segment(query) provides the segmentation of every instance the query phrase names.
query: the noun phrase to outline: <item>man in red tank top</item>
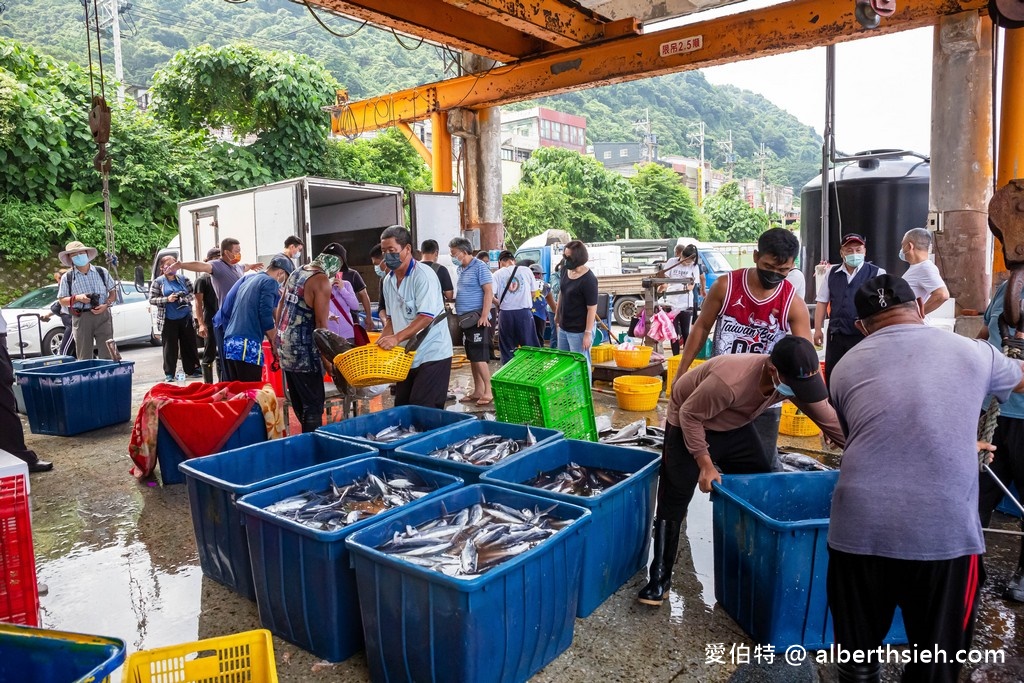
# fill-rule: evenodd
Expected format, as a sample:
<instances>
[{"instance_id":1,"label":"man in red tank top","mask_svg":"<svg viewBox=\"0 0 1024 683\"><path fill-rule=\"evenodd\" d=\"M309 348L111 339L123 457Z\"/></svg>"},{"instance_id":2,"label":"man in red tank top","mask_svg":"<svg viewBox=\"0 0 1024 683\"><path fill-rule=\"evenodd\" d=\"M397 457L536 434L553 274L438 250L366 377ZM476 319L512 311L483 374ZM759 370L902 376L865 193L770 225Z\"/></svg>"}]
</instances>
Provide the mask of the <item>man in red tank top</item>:
<instances>
[{"instance_id":1,"label":"man in red tank top","mask_svg":"<svg viewBox=\"0 0 1024 683\"><path fill-rule=\"evenodd\" d=\"M807 308L785 277L792 268L799 249L799 242L794 234L782 228L773 228L761 234L754 255L754 267L736 270L715 280L685 343L677 377L669 379L674 384L686 371L715 327L713 355L752 354L770 354L777 343L789 333L805 339L813 361L810 320ZM667 592L677 549L680 529L694 487L682 492L673 482L689 481L685 473L693 468L692 445L688 445L679 427L668 423L662 457L658 496L658 500L686 500L685 504L671 510L658 509L653 531L654 555L650 570L650 582L641 591L638 597L641 603L657 605L662 602ZM745 458L740 454L730 462L729 451L714 462L726 473L770 471L777 452L778 427L781 409L775 406L765 410L751 423L760 445L735 443L736 448L755 449L757 457Z\"/></svg>"}]
</instances>

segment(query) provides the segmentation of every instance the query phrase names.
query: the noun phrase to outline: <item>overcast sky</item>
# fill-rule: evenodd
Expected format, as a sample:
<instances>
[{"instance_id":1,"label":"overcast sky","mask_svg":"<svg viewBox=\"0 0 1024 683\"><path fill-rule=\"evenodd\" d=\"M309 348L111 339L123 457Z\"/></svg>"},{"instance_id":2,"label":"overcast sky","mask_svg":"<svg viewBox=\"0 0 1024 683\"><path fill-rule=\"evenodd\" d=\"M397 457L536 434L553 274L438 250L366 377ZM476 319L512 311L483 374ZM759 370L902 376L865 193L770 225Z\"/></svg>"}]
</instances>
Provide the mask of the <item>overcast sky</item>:
<instances>
[{"instance_id":1,"label":"overcast sky","mask_svg":"<svg viewBox=\"0 0 1024 683\"><path fill-rule=\"evenodd\" d=\"M837 149L847 154L869 149L900 148L929 154L933 28L928 28L860 39L838 44L836 48L836 112L835 133ZM761 94L822 134L824 121L825 47L735 63L702 70L713 84L730 84ZM680 24L702 21L727 14L746 12L777 4L782 0L747 0L649 26L648 30L659 30Z\"/></svg>"},{"instance_id":2,"label":"overcast sky","mask_svg":"<svg viewBox=\"0 0 1024 683\"><path fill-rule=\"evenodd\" d=\"M836 45L836 110L835 133L837 148L846 154L870 149L901 148L928 154L930 137L931 73L933 28L925 28L844 43ZM824 47L705 69L705 77L714 84L730 84L759 93L822 133L824 124L824 95L825 51Z\"/></svg>"}]
</instances>

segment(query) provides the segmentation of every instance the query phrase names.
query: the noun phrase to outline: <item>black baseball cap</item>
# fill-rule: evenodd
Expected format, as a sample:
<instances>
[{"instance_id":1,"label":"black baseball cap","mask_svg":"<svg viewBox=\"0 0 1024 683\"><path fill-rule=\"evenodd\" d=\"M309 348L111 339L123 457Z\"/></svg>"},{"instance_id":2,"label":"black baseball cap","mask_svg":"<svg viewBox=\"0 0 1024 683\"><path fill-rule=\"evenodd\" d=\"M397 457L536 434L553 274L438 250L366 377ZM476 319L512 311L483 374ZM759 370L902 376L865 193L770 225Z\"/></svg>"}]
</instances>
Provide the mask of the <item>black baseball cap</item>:
<instances>
[{"instance_id":1,"label":"black baseball cap","mask_svg":"<svg viewBox=\"0 0 1024 683\"><path fill-rule=\"evenodd\" d=\"M347 250L343 246L336 242L333 242L324 247L321 253L333 255L339 257L341 260L341 272L348 272L347 259Z\"/></svg>"},{"instance_id":2,"label":"black baseball cap","mask_svg":"<svg viewBox=\"0 0 1024 683\"><path fill-rule=\"evenodd\" d=\"M803 337L788 335L774 345L770 358L780 377L793 391L797 399L806 403L814 403L828 399L828 392L820 372L820 363L817 352L811 342Z\"/></svg>"},{"instance_id":3,"label":"black baseball cap","mask_svg":"<svg viewBox=\"0 0 1024 683\"><path fill-rule=\"evenodd\" d=\"M874 277L863 284L854 295L854 303L858 317L862 319L867 318L900 304L916 301L916 297L909 284L900 277L889 274L885 274Z\"/></svg>"},{"instance_id":4,"label":"black baseball cap","mask_svg":"<svg viewBox=\"0 0 1024 683\"><path fill-rule=\"evenodd\" d=\"M866 246L866 242L865 238L861 235L857 233L848 233L842 236L841 246L845 246L847 244L851 242L857 242L861 244Z\"/></svg>"}]
</instances>

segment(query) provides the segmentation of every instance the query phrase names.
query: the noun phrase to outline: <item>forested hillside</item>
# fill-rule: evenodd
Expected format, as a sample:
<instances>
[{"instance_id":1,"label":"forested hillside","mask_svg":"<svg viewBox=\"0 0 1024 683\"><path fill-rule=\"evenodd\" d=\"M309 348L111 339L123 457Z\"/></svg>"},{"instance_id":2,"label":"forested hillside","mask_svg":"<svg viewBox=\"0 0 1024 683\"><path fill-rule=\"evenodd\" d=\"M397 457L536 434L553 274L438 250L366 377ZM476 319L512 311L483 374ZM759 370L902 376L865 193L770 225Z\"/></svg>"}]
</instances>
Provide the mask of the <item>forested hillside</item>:
<instances>
[{"instance_id":1,"label":"forested hillside","mask_svg":"<svg viewBox=\"0 0 1024 683\"><path fill-rule=\"evenodd\" d=\"M316 21L305 4L280 0L250 0L241 3L222 0L133 0L122 21L122 48L126 82L136 85L149 85L154 73L179 50L206 43L217 46L241 39L263 49L290 50L316 58L357 99L444 78L445 62L438 47L323 13L317 14L337 36L331 34ZM697 71L545 98L538 103L588 117L588 142L638 140L633 124L647 108L663 154L698 154L688 138L695 122L703 120L707 126L706 154L717 167L725 167L726 148L719 145L731 130L737 175L756 175L760 166L755 156L763 142L772 153L765 164L770 180L799 187L818 172L820 139L815 131L758 95L734 88L713 86ZM85 64L87 56L83 5L76 0L4 0L7 9L0 14L0 36L14 38L58 59ZM112 72L109 39L104 44L108 73Z\"/></svg>"}]
</instances>

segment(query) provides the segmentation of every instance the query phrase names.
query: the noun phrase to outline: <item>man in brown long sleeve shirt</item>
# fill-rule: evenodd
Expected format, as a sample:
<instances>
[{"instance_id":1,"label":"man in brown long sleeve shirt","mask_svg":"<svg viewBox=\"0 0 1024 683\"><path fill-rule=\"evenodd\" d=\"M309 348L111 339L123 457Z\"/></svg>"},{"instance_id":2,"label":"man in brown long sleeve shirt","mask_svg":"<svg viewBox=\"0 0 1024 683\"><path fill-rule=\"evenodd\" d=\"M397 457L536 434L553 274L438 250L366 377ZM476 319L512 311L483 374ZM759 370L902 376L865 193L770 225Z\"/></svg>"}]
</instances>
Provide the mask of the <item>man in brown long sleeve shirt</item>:
<instances>
[{"instance_id":1,"label":"man in brown long sleeve shirt","mask_svg":"<svg viewBox=\"0 0 1024 683\"><path fill-rule=\"evenodd\" d=\"M659 481L657 516L654 527L654 557L650 570L650 582L639 592L638 601L659 606L668 592L681 526L696 485L704 492L709 492L713 482L722 480L717 468L728 474L766 473L771 471L771 454L766 453L752 422L763 411L787 397L817 424L832 441L843 445L844 438L836 413L828 401L816 351L809 340L791 335L779 341L770 354L739 354L718 356L679 377L672 388Z\"/></svg>"}]
</instances>

